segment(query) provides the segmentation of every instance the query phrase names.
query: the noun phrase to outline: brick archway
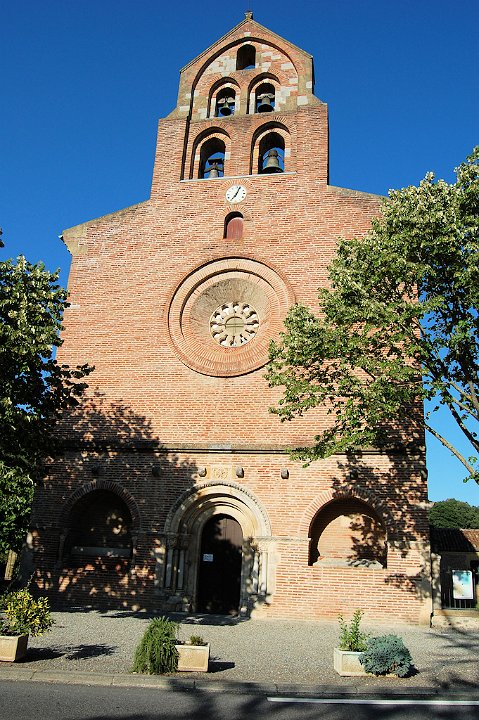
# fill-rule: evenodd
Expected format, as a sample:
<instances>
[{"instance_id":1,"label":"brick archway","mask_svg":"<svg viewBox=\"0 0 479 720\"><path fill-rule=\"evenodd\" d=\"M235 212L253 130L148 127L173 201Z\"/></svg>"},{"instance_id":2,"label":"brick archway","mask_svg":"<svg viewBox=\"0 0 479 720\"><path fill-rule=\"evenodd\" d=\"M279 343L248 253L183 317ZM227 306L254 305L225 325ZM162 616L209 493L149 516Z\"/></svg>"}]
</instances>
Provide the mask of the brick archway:
<instances>
[{"instance_id":1,"label":"brick archway","mask_svg":"<svg viewBox=\"0 0 479 720\"><path fill-rule=\"evenodd\" d=\"M133 526L136 532L141 531L141 518L138 506L132 495L119 484L105 479L95 479L77 488L67 499L61 511L59 519L59 524L63 527L68 526L70 515L75 505L81 498L90 493L99 490L106 490L115 494L126 504L131 516Z\"/></svg>"},{"instance_id":2,"label":"brick archway","mask_svg":"<svg viewBox=\"0 0 479 720\"><path fill-rule=\"evenodd\" d=\"M304 512L298 526L298 533L302 536L309 536L311 525L317 514L327 505L333 501L355 499L361 501L372 508L378 515L384 524L389 540L393 538L396 534L394 518L387 507L382 501L377 499L371 491L356 484L353 489L346 487L340 490L334 489L330 489L321 493L312 500Z\"/></svg>"},{"instance_id":3,"label":"brick archway","mask_svg":"<svg viewBox=\"0 0 479 720\"><path fill-rule=\"evenodd\" d=\"M240 525L243 536L239 613L248 616L258 602L263 602L268 593L269 560L271 528L267 513L252 493L236 483L219 483L211 482L198 485L185 492L176 502L169 512L165 525L165 547L166 565L162 583L169 595L177 598L176 609L197 610L197 602L201 539L203 528L214 516L228 516ZM164 568L158 568L161 576Z\"/></svg>"}]
</instances>

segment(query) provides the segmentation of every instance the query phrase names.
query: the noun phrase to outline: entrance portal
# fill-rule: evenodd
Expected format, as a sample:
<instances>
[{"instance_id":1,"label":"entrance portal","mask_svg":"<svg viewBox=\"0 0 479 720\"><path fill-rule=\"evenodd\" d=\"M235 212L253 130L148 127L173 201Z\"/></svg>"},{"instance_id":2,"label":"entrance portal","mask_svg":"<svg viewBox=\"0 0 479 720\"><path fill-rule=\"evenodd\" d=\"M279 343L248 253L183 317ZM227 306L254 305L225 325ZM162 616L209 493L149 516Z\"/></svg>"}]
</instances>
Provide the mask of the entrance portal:
<instances>
[{"instance_id":1,"label":"entrance portal","mask_svg":"<svg viewBox=\"0 0 479 720\"><path fill-rule=\"evenodd\" d=\"M243 534L240 524L230 516L224 515L215 515L207 521L203 529L202 534L199 563L198 600L197 604L199 612L235 615L239 609Z\"/></svg>"}]
</instances>

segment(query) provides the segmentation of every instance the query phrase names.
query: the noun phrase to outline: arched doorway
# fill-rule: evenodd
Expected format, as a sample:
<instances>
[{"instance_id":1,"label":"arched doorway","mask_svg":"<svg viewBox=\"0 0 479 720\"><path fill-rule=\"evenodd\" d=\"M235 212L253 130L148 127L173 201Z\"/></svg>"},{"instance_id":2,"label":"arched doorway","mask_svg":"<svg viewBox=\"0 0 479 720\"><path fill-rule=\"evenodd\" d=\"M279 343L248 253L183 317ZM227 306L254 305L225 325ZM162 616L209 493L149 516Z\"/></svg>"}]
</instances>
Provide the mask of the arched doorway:
<instances>
[{"instance_id":1,"label":"arched doorway","mask_svg":"<svg viewBox=\"0 0 479 720\"><path fill-rule=\"evenodd\" d=\"M205 524L202 531L198 573L198 610L202 612L234 615L238 613L240 601L243 533L239 522L230 516L221 514L212 516Z\"/></svg>"},{"instance_id":2,"label":"arched doorway","mask_svg":"<svg viewBox=\"0 0 479 720\"><path fill-rule=\"evenodd\" d=\"M157 575L159 587L168 599L169 607L182 611L250 614L257 605L271 599L274 582L274 565L270 560L270 554L274 549L268 515L251 492L235 483L209 481L197 485L180 496L170 510L165 523L165 542L163 551L158 555ZM209 582L208 573L213 574L216 552L231 559L231 576L227 583L224 575L221 581L223 589L219 596L212 592L215 582ZM213 555L213 561L202 558L206 555Z\"/></svg>"}]
</instances>

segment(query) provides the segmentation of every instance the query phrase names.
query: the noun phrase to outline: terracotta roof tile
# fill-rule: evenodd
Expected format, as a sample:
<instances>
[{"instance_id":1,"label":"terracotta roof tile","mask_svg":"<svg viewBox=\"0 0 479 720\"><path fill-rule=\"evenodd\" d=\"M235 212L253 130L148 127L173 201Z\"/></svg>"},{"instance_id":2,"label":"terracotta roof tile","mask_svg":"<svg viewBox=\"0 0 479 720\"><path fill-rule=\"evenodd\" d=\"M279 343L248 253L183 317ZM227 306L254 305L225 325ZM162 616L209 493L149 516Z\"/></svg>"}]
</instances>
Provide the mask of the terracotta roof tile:
<instances>
[{"instance_id":1,"label":"terracotta roof tile","mask_svg":"<svg viewBox=\"0 0 479 720\"><path fill-rule=\"evenodd\" d=\"M479 529L463 529L441 528L431 527L431 548L433 552L449 551L450 552L474 552L479 551Z\"/></svg>"}]
</instances>

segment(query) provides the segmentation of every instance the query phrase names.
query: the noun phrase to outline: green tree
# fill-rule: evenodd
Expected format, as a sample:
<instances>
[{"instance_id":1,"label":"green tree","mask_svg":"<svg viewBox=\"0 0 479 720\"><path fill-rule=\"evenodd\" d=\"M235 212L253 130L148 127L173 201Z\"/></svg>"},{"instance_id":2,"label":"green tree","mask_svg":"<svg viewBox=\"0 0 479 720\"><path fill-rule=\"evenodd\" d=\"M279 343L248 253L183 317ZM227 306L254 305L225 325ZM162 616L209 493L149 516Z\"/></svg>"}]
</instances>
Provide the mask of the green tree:
<instances>
[{"instance_id":1,"label":"green tree","mask_svg":"<svg viewBox=\"0 0 479 720\"><path fill-rule=\"evenodd\" d=\"M0 262L0 555L4 555L9 548L18 550L25 536L35 484L41 476L43 461L55 450L52 432L55 422L67 408L76 404L87 385L82 380L94 369L86 365L73 368L57 363L53 356L54 349L62 344L59 335L63 311L68 305L66 291L58 285L58 272L51 273L41 264L32 265L21 255L16 261L8 260Z\"/></svg>"},{"instance_id":2,"label":"green tree","mask_svg":"<svg viewBox=\"0 0 479 720\"><path fill-rule=\"evenodd\" d=\"M363 239L340 239L337 256L330 265L330 288L319 290L320 315L299 304L288 313L281 341L271 344L268 380L272 386L283 386L283 396L273 411L283 420L290 420L314 407L323 407L330 414L330 426L315 437L310 447L298 448L293 455L308 462L335 452L388 444L392 427L411 426L416 418L419 439L422 419L417 412L419 401L431 401L431 410L425 417L425 428L462 462L469 478L479 479L477 468L479 408L478 360L479 254L479 146L456 171L458 180L451 185L428 174L419 186L391 191L369 233ZM447 408L473 453L462 453L434 424L434 413L441 405Z\"/></svg>"},{"instance_id":3,"label":"green tree","mask_svg":"<svg viewBox=\"0 0 479 720\"><path fill-rule=\"evenodd\" d=\"M468 503L451 498L443 501L435 502L429 512L429 521L432 526L440 528L458 528L462 529L469 528L479 528L479 507L473 506Z\"/></svg>"}]
</instances>

